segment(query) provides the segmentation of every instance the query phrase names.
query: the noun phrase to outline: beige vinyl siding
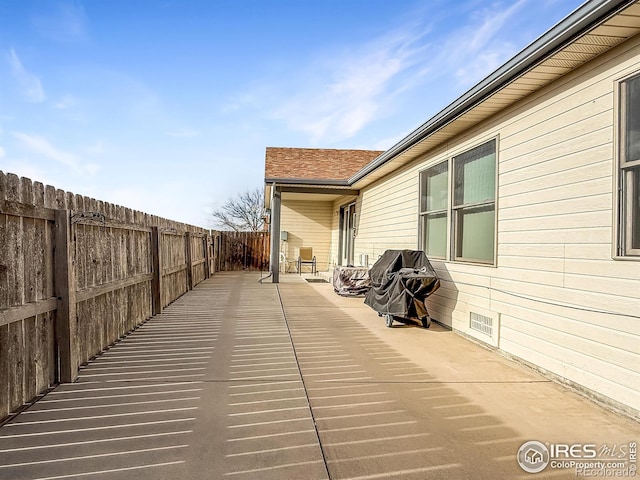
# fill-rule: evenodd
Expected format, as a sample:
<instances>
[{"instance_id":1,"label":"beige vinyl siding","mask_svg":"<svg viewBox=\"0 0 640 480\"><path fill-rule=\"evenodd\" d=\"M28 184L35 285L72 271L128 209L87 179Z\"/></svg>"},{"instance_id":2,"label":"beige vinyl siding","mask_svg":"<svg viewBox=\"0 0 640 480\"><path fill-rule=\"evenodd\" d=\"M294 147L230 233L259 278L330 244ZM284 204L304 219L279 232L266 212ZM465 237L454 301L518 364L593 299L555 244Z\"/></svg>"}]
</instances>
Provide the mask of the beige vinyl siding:
<instances>
[{"instance_id":1,"label":"beige vinyl siding","mask_svg":"<svg viewBox=\"0 0 640 480\"><path fill-rule=\"evenodd\" d=\"M369 254L369 261L372 265L384 251L391 248L396 249L415 249L417 244L418 188L418 179L411 169L361 192L355 208L358 214L355 247L356 259L361 254Z\"/></svg>"},{"instance_id":2,"label":"beige vinyl siding","mask_svg":"<svg viewBox=\"0 0 640 480\"><path fill-rule=\"evenodd\" d=\"M323 271L327 269L332 236L333 202L303 201L282 200L281 209L281 231L288 231L288 240L281 243L281 250L292 264L291 271L295 270L294 265L298 255L298 250L301 246L313 248L313 253L316 257L318 271Z\"/></svg>"},{"instance_id":3,"label":"beige vinyl siding","mask_svg":"<svg viewBox=\"0 0 640 480\"><path fill-rule=\"evenodd\" d=\"M640 411L640 262L613 260L615 209L614 173L616 169L615 155L616 81L640 69L640 38L636 37L552 84L454 140L429 153L401 171L391 175L362 190L358 205L361 221L355 252L380 253L387 248L416 248L418 241L418 183L421 170L476 146L493 137L498 137L497 260L496 267L439 261L432 262L441 279L442 287L427 301L431 316L456 330L481 338L469 328L469 312L490 312L499 322L499 335L494 343L502 350L626 408Z\"/></svg>"}]
</instances>

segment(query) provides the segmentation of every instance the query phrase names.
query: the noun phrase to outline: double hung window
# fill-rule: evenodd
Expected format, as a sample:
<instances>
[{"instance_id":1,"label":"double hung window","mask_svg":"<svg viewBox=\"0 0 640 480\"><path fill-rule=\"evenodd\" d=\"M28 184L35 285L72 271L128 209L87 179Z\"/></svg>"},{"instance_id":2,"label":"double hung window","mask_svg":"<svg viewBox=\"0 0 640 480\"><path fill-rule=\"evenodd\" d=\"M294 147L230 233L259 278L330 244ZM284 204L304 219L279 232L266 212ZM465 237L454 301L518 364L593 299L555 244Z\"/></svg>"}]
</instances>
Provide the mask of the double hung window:
<instances>
[{"instance_id":1,"label":"double hung window","mask_svg":"<svg viewBox=\"0 0 640 480\"><path fill-rule=\"evenodd\" d=\"M620 111L621 115L620 136L620 156L618 177L619 191L619 223L618 227L619 237L619 255L630 256L640 256L640 74L622 82L620 86Z\"/></svg>"},{"instance_id":2,"label":"double hung window","mask_svg":"<svg viewBox=\"0 0 640 480\"><path fill-rule=\"evenodd\" d=\"M454 177L453 198L454 259L487 263L494 263L495 235L495 172L496 156L495 139L453 158Z\"/></svg>"},{"instance_id":3,"label":"double hung window","mask_svg":"<svg viewBox=\"0 0 640 480\"><path fill-rule=\"evenodd\" d=\"M443 162L422 173L421 184L421 225L424 241L423 248L429 257L433 258L446 259L447 253L447 234L448 198L448 162Z\"/></svg>"},{"instance_id":4,"label":"double hung window","mask_svg":"<svg viewBox=\"0 0 640 480\"><path fill-rule=\"evenodd\" d=\"M467 262L493 264L495 259L495 238L496 158L496 140L492 140L429 168L422 172L420 180L421 190L420 208L422 247L430 258Z\"/></svg>"}]
</instances>

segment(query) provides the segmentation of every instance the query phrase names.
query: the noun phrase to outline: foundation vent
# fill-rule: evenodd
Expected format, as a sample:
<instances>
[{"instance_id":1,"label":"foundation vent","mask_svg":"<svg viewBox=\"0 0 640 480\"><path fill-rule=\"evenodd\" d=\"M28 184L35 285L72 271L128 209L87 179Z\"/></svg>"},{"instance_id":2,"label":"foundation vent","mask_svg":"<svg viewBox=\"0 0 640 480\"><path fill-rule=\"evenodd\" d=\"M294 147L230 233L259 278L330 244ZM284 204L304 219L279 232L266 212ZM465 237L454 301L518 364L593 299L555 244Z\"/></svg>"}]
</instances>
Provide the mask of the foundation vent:
<instances>
[{"instance_id":1,"label":"foundation vent","mask_svg":"<svg viewBox=\"0 0 640 480\"><path fill-rule=\"evenodd\" d=\"M470 312L470 327L471 329L491 337L493 336L493 318L479 314L474 312Z\"/></svg>"}]
</instances>

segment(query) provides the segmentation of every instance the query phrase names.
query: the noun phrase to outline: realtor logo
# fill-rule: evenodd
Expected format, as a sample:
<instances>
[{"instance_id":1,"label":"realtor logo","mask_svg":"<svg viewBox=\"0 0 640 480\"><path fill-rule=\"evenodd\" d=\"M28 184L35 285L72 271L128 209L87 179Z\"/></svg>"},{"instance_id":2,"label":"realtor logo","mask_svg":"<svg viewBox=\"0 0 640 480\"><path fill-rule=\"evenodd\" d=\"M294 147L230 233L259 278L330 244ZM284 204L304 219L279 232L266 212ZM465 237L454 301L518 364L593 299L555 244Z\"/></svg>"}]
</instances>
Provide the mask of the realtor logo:
<instances>
[{"instance_id":1,"label":"realtor logo","mask_svg":"<svg viewBox=\"0 0 640 480\"><path fill-rule=\"evenodd\" d=\"M549 463L550 456L547 447L543 444L537 441L528 441L522 445L518 451L517 458L518 463L523 470L529 473L538 473L545 469Z\"/></svg>"}]
</instances>

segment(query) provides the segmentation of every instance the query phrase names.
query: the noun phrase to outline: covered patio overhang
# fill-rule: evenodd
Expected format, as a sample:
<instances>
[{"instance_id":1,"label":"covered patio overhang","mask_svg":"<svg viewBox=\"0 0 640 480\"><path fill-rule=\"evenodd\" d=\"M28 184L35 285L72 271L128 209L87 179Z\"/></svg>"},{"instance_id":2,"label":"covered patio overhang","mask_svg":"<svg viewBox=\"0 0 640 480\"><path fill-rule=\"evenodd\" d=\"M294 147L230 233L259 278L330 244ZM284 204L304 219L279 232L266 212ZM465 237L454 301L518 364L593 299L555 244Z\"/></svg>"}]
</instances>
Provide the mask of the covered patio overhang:
<instances>
[{"instance_id":1,"label":"covered patio overhang","mask_svg":"<svg viewBox=\"0 0 640 480\"><path fill-rule=\"evenodd\" d=\"M280 265L280 255L282 202L293 201L318 202L331 202L345 196L358 197L359 191L350 187L347 181L337 180L295 179L272 178L265 178L265 208L269 211L270 225L270 270L272 282L279 283Z\"/></svg>"}]
</instances>

